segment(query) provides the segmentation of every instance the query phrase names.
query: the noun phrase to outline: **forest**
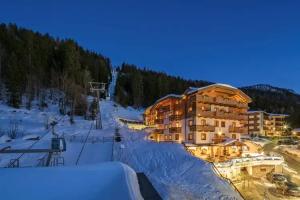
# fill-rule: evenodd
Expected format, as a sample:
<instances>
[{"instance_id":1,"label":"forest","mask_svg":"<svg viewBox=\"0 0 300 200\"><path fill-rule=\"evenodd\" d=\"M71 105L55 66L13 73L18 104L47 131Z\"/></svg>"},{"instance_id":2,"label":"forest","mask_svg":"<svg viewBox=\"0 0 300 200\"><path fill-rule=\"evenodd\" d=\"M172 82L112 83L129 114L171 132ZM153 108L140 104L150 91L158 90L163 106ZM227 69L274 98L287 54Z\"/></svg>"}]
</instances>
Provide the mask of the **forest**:
<instances>
[{"instance_id":1,"label":"forest","mask_svg":"<svg viewBox=\"0 0 300 200\"><path fill-rule=\"evenodd\" d=\"M17 108L24 104L30 110L33 100L38 99L42 102L45 97L46 90L54 91L55 90L62 91L64 95L60 100L61 112L67 112L67 107L71 113L84 114L87 105L82 95L87 94L89 87L88 81L93 81L109 83L111 78L111 64L109 59L97 53L85 49L81 47L72 39L62 39L54 38L47 34L43 34L26 29L17 27L15 24L0 24L0 99L6 100L9 105Z\"/></svg>"},{"instance_id":2,"label":"forest","mask_svg":"<svg viewBox=\"0 0 300 200\"><path fill-rule=\"evenodd\" d=\"M123 63L118 69L119 73L117 81L116 92L116 101L124 106L132 106L137 108L141 107L145 108L153 104L158 99L168 94L181 94L189 87L201 87L213 84L212 82L197 80L186 80L182 78L168 75L163 72L157 72L143 68L143 69L134 65ZM290 115L289 120L291 126L296 127L300 127L300 95L299 95L289 89L279 88L267 85L254 85L256 86L243 87L239 88L252 98L253 102L249 105L251 110L261 110L272 113L282 113Z\"/></svg>"}]
</instances>

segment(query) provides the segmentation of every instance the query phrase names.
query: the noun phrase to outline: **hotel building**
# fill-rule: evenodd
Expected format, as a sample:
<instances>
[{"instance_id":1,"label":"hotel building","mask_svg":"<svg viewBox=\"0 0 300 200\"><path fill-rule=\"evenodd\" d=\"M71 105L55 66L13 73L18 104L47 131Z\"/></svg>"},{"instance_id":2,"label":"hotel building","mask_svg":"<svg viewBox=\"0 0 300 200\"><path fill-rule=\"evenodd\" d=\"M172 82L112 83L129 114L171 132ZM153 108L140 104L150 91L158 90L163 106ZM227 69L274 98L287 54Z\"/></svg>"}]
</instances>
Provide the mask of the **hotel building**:
<instances>
[{"instance_id":1,"label":"hotel building","mask_svg":"<svg viewBox=\"0 0 300 200\"><path fill-rule=\"evenodd\" d=\"M271 136L269 137L276 136L282 136L286 133L287 129L286 123L286 119L289 115L281 114L275 114L269 113L262 111L249 111L248 114L249 134L251 134L263 136Z\"/></svg>"},{"instance_id":2,"label":"hotel building","mask_svg":"<svg viewBox=\"0 0 300 200\"><path fill-rule=\"evenodd\" d=\"M219 157L220 160L231 156L236 157L242 153L243 144L239 141L244 135L248 134L248 130L247 126L248 120L247 112L248 108L248 104L252 101L247 95L240 90L229 85L221 84L214 84L209 86L200 88L190 88L185 91L183 95L169 95L159 100L145 111L144 117L146 125L156 127L150 136L150 138L156 141L162 141L183 142L196 154L200 157L209 158Z\"/></svg>"}]
</instances>

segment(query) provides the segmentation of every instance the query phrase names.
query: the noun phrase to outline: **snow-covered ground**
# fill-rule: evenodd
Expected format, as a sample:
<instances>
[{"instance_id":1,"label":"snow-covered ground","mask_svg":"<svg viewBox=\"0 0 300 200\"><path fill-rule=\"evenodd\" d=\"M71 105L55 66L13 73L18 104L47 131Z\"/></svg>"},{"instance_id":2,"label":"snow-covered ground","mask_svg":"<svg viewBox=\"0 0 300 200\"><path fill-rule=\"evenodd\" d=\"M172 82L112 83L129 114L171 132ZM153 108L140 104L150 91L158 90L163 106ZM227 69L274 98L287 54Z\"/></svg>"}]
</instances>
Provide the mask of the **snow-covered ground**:
<instances>
[{"instance_id":1,"label":"snow-covered ground","mask_svg":"<svg viewBox=\"0 0 300 200\"><path fill-rule=\"evenodd\" d=\"M94 122L85 120L81 117L75 117L75 124L70 124L68 116L61 116L58 112L58 105L49 103L49 107L42 111L35 107L30 111L23 108L19 109L14 109L7 106L0 102L0 129L3 132L11 128L11 121L18 122L19 131L24 135L38 135L41 139L37 141L25 140L21 137L8 142L7 137L2 139L0 149L9 146L14 149L31 147L36 148L49 148L52 135L50 130L45 130L45 119L50 118L55 119L59 122L55 129L56 133L66 138L67 146L67 150L60 155L64 160L64 165L71 170L75 165L84 166L92 164L97 164L113 161L119 161L128 165L138 172L144 172L150 179L156 189L164 199L176 199L180 200L187 199L240 199L237 193L234 192L227 182L218 177L213 171L211 165L188 154L181 144L159 143L155 143L147 140L147 133L142 131L133 131L118 122L118 118L123 118L137 120L142 120L142 111L136 110L130 107L124 108L115 103L111 100L104 100L100 103L103 126L103 130L96 130L94 127ZM20 167L32 167L38 165L38 159L45 157L45 154L25 154L20 159ZM6 167L12 158L16 158L21 156L21 154L12 154L6 155L0 154L0 167ZM123 140L119 143L114 142L113 138L116 128L119 128ZM112 99L114 86L109 88ZM112 86L115 84L116 73L113 76Z\"/></svg>"},{"instance_id":2,"label":"snow-covered ground","mask_svg":"<svg viewBox=\"0 0 300 200\"><path fill-rule=\"evenodd\" d=\"M251 141L252 142L262 147L271 142L270 140L264 138L260 138L256 137L254 138L252 138Z\"/></svg>"},{"instance_id":3,"label":"snow-covered ground","mask_svg":"<svg viewBox=\"0 0 300 200\"><path fill-rule=\"evenodd\" d=\"M233 192L229 185L214 174L210 164L192 156L185 151L182 145L169 143L156 143L142 139L143 133L137 133L136 137L132 136L126 136L129 132L125 130L121 133L126 139L122 143L117 145L116 154L115 158L127 164L137 171L146 173L163 199L239 199L238 195Z\"/></svg>"}]
</instances>

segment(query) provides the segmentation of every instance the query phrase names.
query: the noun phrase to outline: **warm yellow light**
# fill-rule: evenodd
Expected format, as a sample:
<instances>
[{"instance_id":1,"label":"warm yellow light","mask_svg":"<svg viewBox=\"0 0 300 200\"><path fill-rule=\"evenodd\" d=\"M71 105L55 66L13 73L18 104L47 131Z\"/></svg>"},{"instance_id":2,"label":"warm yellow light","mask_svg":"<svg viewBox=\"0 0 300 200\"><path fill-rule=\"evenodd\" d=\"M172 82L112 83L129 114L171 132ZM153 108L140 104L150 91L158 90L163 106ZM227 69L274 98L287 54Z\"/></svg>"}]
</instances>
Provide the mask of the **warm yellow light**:
<instances>
[{"instance_id":1,"label":"warm yellow light","mask_svg":"<svg viewBox=\"0 0 300 200\"><path fill-rule=\"evenodd\" d=\"M219 136L222 135L222 131L218 131L218 134Z\"/></svg>"},{"instance_id":2,"label":"warm yellow light","mask_svg":"<svg viewBox=\"0 0 300 200\"><path fill-rule=\"evenodd\" d=\"M285 126L282 128L287 129L287 125L283 125Z\"/></svg>"}]
</instances>

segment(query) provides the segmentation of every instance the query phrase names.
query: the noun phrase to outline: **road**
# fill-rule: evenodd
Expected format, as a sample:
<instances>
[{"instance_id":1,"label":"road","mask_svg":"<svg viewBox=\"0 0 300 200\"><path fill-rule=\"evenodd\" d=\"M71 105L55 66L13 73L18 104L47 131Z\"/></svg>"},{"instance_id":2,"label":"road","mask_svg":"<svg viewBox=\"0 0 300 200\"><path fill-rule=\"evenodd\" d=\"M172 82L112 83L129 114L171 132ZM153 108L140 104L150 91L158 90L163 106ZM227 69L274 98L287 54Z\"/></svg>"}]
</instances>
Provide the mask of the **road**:
<instances>
[{"instance_id":1,"label":"road","mask_svg":"<svg viewBox=\"0 0 300 200\"><path fill-rule=\"evenodd\" d=\"M296 171L297 171L298 174L300 174L300 164L299 160L297 160L291 156L280 151L276 149L273 148L277 145L273 142L266 144L263 148L263 149L266 154L272 152L274 152L283 156L285 160L286 163L289 167L290 168Z\"/></svg>"}]
</instances>

